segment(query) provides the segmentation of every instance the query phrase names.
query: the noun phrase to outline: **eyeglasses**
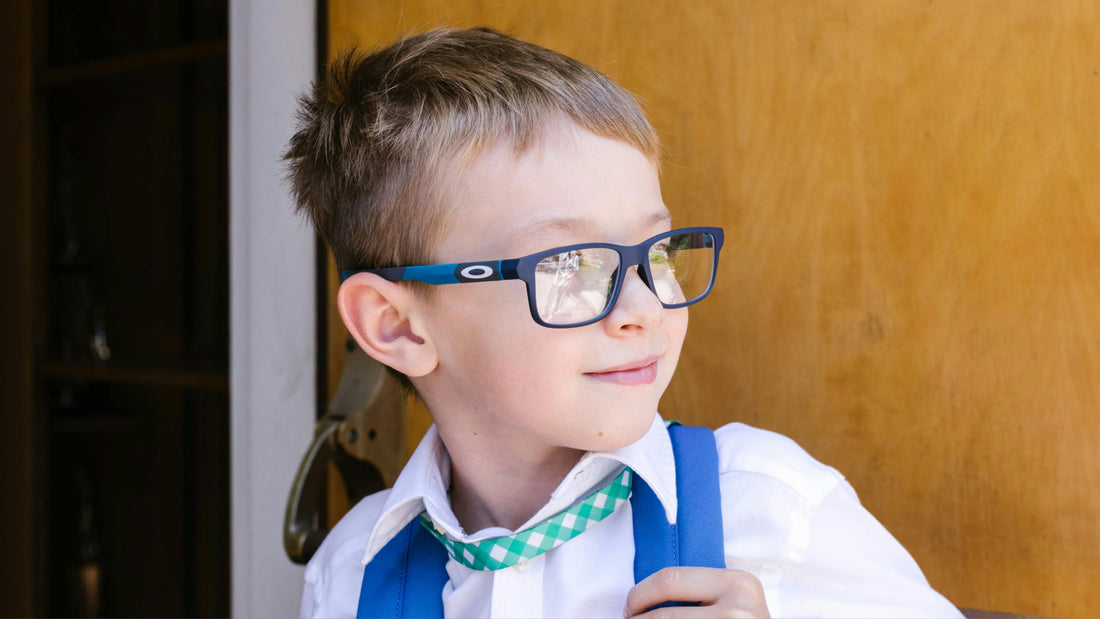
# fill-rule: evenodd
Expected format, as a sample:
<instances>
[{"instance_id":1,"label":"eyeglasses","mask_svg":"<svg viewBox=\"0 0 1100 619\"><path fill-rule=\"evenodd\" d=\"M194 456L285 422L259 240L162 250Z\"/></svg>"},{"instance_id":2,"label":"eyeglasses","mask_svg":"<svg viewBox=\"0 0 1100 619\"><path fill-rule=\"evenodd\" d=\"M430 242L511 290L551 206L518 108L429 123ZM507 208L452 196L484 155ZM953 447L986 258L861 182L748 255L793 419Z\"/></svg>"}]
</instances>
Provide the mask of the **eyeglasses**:
<instances>
[{"instance_id":1,"label":"eyeglasses","mask_svg":"<svg viewBox=\"0 0 1100 619\"><path fill-rule=\"evenodd\" d=\"M578 327L597 322L611 312L621 291L626 271L635 266L640 277L665 308L671 309L689 306L705 298L713 286L719 254L724 238L723 229L714 227L693 227L661 233L633 247L604 243L579 244L547 250L516 259L374 269L344 270L342 280L361 272L375 274L389 281L417 281L437 285L519 279L525 281L531 315L537 324L551 328Z\"/></svg>"}]
</instances>

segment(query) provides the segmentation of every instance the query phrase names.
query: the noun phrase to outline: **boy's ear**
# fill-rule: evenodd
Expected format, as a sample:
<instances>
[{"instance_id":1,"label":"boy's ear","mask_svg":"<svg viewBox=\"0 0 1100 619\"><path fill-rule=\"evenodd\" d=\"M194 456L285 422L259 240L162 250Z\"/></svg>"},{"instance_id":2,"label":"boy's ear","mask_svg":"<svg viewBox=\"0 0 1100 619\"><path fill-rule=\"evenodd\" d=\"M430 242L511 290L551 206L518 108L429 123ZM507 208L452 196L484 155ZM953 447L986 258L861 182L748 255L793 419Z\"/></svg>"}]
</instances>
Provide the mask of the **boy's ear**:
<instances>
[{"instance_id":1,"label":"boy's ear","mask_svg":"<svg viewBox=\"0 0 1100 619\"><path fill-rule=\"evenodd\" d=\"M427 375L436 367L438 360L435 348L427 334L419 311L424 303L403 286L370 273L357 273L342 283L337 293L337 305L341 318L352 336L367 354L378 361L410 377Z\"/></svg>"}]
</instances>

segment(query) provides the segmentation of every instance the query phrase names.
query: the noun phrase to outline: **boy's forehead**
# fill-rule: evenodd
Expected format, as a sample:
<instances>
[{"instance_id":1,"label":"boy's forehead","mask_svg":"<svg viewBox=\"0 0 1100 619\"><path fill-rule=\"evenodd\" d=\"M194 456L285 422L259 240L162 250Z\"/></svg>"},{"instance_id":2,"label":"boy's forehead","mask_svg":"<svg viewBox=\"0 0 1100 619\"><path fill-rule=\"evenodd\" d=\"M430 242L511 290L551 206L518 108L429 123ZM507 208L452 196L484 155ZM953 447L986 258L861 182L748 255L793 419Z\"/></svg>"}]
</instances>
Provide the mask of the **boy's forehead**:
<instances>
[{"instance_id":1,"label":"boy's forehead","mask_svg":"<svg viewBox=\"0 0 1100 619\"><path fill-rule=\"evenodd\" d=\"M547 124L528 141L521 141L511 135L506 134L488 139L478 139L467 144L459 158L455 171L473 173L499 170L500 168L515 167L522 161L527 160L539 162L544 159L548 151L560 149L578 149L583 134L588 132L570 121L556 121Z\"/></svg>"},{"instance_id":2,"label":"boy's forehead","mask_svg":"<svg viewBox=\"0 0 1100 619\"><path fill-rule=\"evenodd\" d=\"M484 252L508 252L494 258L518 257L518 251L531 252L577 242L603 241L621 243L638 242L670 226L670 214L662 201L656 167L646 155L629 144L578 130L549 132L522 152L507 142L499 142L452 169L449 181L453 190L437 258L443 261L485 259ZM469 255L460 250L482 250L480 254Z\"/></svg>"},{"instance_id":3,"label":"boy's forehead","mask_svg":"<svg viewBox=\"0 0 1100 619\"><path fill-rule=\"evenodd\" d=\"M610 137L598 136L569 120L555 120L546 122L541 130L527 143L521 143L508 134L488 140L476 140L466 145L451 167L451 173L477 179L478 175L497 174L508 171L516 172L522 163L539 164L552 154L567 152L579 154L592 139L614 143L649 161L655 169L659 168L659 162L652 159L643 152L624 141Z\"/></svg>"}]
</instances>

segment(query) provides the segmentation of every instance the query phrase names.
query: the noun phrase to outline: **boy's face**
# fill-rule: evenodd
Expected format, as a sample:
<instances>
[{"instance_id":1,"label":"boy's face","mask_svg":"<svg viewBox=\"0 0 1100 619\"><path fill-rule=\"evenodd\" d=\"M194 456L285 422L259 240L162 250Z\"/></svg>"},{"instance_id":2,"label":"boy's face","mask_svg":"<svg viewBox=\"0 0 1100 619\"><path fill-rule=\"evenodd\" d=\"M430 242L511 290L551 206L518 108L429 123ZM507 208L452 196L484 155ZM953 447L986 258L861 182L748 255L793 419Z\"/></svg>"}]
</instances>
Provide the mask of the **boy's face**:
<instances>
[{"instance_id":1,"label":"boy's face","mask_svg":"<svg viewBox=\"0 0 1100 619\"><path fill-rule=\"evenodd\" d=\"M446 440L459 433L508 457L535 456L538 449L608 450L629 444L645 433L675 369L688 322L687 309L666 310L631 267L615 307L602 321L577 328L553 329L537 325L530 315L524 282L516 280L436 287L425 302L427 330L439 354L438 367L416 382ZM433 259L436 263L515 258L543 250L585 242L607 242L631 246L670 228L670 217L662 200L656 168L643 154L624 143L599 137L571 126L566 130L549 130L542 140L518 159L507 146L498 146L467 165L457 177L456 205L447 218L446 231Z\"/></svg>"}]
</instances>

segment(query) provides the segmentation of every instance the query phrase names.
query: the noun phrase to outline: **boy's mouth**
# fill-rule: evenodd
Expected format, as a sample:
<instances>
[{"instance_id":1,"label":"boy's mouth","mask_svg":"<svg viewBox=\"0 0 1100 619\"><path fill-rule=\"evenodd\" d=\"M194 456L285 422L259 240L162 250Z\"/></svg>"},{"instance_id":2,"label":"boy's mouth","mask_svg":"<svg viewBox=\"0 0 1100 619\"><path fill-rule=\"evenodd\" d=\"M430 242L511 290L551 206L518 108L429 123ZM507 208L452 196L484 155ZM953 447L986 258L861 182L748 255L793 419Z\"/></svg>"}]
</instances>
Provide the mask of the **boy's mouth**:
<instances>
[{"instance_id":1,"label":"boy's mouth","mask_svg":"<svg viewBox=\"0 0 1100 619\"><path fill-rule=\"evenodd\" d=\"M658 357L650 357L642 360L602 371L586 373L586 376L602 381L623 385L634 385L651 384L657 377L657 363Z\"/></svg>"}]
</instances>

